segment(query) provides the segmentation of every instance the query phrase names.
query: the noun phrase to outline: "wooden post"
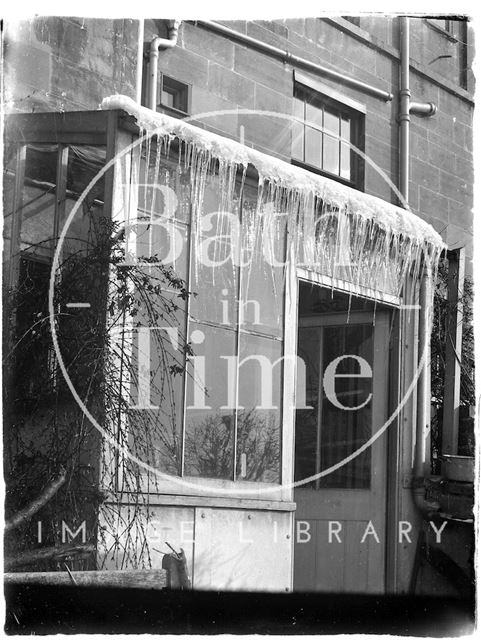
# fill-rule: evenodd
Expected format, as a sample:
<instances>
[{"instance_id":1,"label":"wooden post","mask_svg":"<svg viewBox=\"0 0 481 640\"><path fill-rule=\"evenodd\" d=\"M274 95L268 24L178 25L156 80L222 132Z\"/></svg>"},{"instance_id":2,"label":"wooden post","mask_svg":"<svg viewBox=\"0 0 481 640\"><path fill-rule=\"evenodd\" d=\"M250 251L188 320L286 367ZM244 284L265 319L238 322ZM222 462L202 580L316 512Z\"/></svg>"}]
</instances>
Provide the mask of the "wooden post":
<instances>
[{"instance_id":1,"label":"wooden post","mask_svg":"<svg viewBox=\"0 0 481 640\"><path fill-rule=\"evenodd\" d=\"M461 363L462 331L463 307L461 298L464 290L465 252L463 248L448 252L449 267L448 272L447 297L448 310L446 320L446 341L445 364L444 395L442 442L442 454L457 455L458 451L458 440L460 393Z\"/></svg>"},{"instance_id":2,"label":"wooden post","mask_svg":"<svg viewBox=\"0 0 481 640\"><path fill-rule=\"evenodd\" d=\"M59 571L49 572L5 573L4 578L5 584L63 585L72 586L72 577L75 581L75 584L80 587L112 587L150 589L163 589L166 585L166 571L159 569L153 570L129 570L79 571L63 572Z\"/></svg>"}]
</instances>

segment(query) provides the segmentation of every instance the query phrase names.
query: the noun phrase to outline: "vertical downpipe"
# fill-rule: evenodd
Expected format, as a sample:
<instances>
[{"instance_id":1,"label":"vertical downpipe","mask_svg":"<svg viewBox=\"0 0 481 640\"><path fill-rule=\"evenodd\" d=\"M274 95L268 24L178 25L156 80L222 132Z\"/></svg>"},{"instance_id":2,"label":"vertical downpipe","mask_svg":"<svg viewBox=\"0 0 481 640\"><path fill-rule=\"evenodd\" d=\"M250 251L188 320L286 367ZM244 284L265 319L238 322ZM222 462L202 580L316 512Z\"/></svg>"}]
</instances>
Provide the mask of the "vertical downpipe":
<instances>
[{"instance_id":1,"label":"vertical downpipe","mask_svg":"<svg viewBox=\"0 0 481 640\"><path fill-rule=\"evenodd\" d=\"M430 421L430 379L429 375L430 347L430 280L432 275L428 265L423 265L421 275L419 305L419 324L418 365L423 360L417 384L417 406L415 439L413 497L416 505L422 509L424 502L424 477L428 470L426 466L426 439ZM400 30L400 78L399 121L400 132L399 145L400 153L399 189L404 199L401 205L408 209L409 193L410 126L411 95L410 86L410 25L408 16L401 16L399 20ZM430 115L435 112L435 106L429 106Z\"/></svg>"},{"instance_id":2,"label":"vertical downpipe","mask_svg":"<svg viewBox=\"0 0 481 640\"><path fill-rule=\"evenodd\" d=\"M141 104L142 94L142 84L143 66L144 44L144 19L140 17L138 21L139 23L138 28L137 55L136 78L136 101L139 106Z\"/></svg>"},{"instance_id":3,"label":"vertical downpipe","mask_svg":"<svg viewBox=\"0 0 481 640\"><path fill-rule=\"evenodd\" d=\"M423 478L429 471L427 467L427 438L430 426L430 370L429 366L430 358L430 323L431 293L430 286L432 273L425 266L420 285L419 308L419 346L418 355L420 359L424 357L424 362L418 378L417 389L417 424L414 469L416 478ZM424 496L424 488L419 488L423 491Z\"/></svg>"},{"instance_id":4,"label":"vertical downpipe","mask_svg":"<svg viewBox=\"0 0 481 640\"><path fill-rule=\"evenodd\" d=\"M409 18L403 15L400 19L400 78L399 125L400 164L399 189L404 201L400 204L407 209L409 197L409 146L410 124L410 67L409 62L410 54L409 31Z\"/></svg>"}]
</instances>

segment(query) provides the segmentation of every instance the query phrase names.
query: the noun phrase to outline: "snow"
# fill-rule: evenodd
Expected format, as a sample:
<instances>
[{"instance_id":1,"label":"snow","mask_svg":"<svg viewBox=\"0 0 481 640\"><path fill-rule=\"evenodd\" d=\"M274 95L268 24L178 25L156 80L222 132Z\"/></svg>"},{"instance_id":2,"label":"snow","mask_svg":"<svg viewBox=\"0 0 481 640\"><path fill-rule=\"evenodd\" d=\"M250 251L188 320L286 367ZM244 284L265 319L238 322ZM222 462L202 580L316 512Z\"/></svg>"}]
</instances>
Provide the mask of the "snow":
<instances>
[{"instance_id":1,"label":"snow","mask_svg":"<svg viewBox=\"0 0 481 640\"><path fill-rule=\"evenodd\" d=\"M206 184L209 179L219 180L220 211L235 211L239 172L244 176L249 164L255 168L259 177L257 196L253 214L243 219L245 250L250 250L261 237L267 249L269 264L275 264L274 245L282 241L279 234L283 234L294 253L296 264L306 269L362 287L401 296L408 274L417 279L425 266L436 275L439 258L445 246L440 236L429 224L413 213L376 197L353 189L333 180L307 171L181 120L141 107L128 97L117 95L104 99L102 109L120 109L135 117L141 132L147 135L146 146L147 165L158 168L161 156L168 153L173 138L181 140L179 161L190 171L192 220L196 243L200 241L200 230ZM285 228L275 231L272 222L279 215L284 216ZM225 234L225 220L219 215L217 232L220 237ZM157 144L151 145L152 138L157 138Z\"/></svg>"},{"instance_id":2,"label":"snow","mask_svg":"<svg viewBox=\"0 0 481 640\"><path fill-rule=\"evenodd\" d=\"M378 225L396 235L406 235L418 243L425 242L437 247L445 248L443 241L433 227L410 211L396 206L372 195L363 193L325 177L315 174L243 145L238 142L207 131L186 122L138 105L129 96L115 95L104 99L102 103L102 109L121 109L135 117L139 125L145 132L176 137L215 158L246 167L249 163L258 171L260 182L268 181L287 189L292 189L305 194L310 193L329 201L344 205L356 214L375 221Z\"/></svg>"}]
</instances>

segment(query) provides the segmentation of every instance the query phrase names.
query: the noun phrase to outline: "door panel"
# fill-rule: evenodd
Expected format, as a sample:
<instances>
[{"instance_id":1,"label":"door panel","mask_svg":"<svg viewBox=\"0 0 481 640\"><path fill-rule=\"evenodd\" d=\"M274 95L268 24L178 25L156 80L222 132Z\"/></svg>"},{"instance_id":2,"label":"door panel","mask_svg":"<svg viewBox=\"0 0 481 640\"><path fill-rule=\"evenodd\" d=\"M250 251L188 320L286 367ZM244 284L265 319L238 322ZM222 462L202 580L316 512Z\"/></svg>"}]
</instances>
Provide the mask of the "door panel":
<instances>
[{"instance_id":1,"label":"door panel","mask_svg":"<svg viewBox=\"0 0 481 640\"><path fill-rule=\"evenodd\" d=\"M378 308L373 311L352 312L348 315L324 313L300 317L298 354L306 363L306 399L311 408L296 411L296 453L295 480L299 481L317 474L322 475L295 489L297 527L300 532L296 537L294 581L295 589L306 591L381 593L384 589L386 469L386 439L383 435L364 451L345 464L342 460L358 451L384 423L387 417L387 388L389 341L389 313ZM323 476L334 464L340 466Z\"/></svg>"}]
</instances>

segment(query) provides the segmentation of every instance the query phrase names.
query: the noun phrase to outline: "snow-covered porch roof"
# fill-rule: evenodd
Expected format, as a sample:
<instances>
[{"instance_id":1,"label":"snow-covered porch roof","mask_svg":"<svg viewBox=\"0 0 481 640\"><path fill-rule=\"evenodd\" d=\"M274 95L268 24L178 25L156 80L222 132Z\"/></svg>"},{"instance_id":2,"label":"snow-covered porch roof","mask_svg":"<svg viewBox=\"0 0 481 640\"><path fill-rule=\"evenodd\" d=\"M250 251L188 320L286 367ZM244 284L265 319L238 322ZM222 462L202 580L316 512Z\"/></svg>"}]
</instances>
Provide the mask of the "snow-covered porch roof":
<instances>
[{"instance_id":1,"label":"snow-covered porch roof","mask_svg":"<svg viewBox=\"0 0 481 640\"><path fill-rule=\"evenodd\" d=\"M268 194L270 199L276 201L281 191L293 212L313 210L316 201L322 202L326 220L319 225L319 216L305 214L297 229L298 261L327 273L332 272L333 265L340 260L339 247L350 246L350 252L361 260L358 268L345 275L345 279L365 285L368 278L374 279L375 288L386 288L385 277L380 280L372 275L386 270L386 264L395 265L395 277L391 272L389 288L399 294L406 275L412 267L416 278L423 263L435 269L440 255L446 247L440 236L431 225L412 212L323 176L308 171L248 147L236 141L202 129L187 122L142 107L126 96L115 95L104 99L101 106L103 110L120 109L133 116L142 132L163 139L166 148L175 137L187 145L190 158L208 164L215 159L228 176L235 176L238 170L246 170L249 165L254 167L259 177L259 201Z\"/></svg>"}]
</instances>

